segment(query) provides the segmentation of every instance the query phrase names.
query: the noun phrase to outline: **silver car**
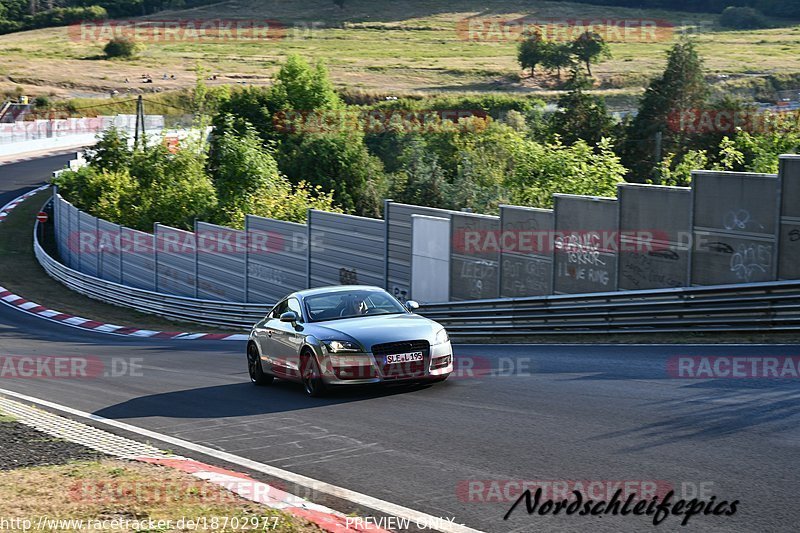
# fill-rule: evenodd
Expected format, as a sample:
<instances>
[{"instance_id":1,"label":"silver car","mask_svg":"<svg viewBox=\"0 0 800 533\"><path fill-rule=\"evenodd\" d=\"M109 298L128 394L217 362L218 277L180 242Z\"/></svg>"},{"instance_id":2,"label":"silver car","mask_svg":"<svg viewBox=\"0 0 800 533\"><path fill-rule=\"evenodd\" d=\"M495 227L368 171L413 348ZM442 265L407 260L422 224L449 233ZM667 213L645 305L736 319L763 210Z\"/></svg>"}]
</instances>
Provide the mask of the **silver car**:
<instances>
[{"instance_id":1,"label":"silver car","mask_svg":"<svg viewBox=\"0 0 800 533\"><path fill-rule=\"evenodd\" d=\"M381 288L369 286L336 286L295 292L280 301L264 319L255 324L249 336L247 348L248 368L251 381L258 385L269 385L276 377L303 383L307 395L321 396L330 386L409 381L444 381L453 371L453 352L447 333L442 326L412 312L420 306L411 300L404 305Z\"/></svg>"}]
</instances>

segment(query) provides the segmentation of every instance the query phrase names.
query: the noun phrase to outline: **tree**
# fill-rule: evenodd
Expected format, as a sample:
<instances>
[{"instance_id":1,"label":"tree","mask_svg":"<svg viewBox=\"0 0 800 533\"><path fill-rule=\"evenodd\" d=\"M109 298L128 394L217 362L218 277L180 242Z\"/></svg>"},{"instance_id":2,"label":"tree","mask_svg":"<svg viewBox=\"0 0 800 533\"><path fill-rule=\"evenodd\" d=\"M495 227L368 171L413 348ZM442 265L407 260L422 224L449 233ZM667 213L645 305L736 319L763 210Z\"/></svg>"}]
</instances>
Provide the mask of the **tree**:
<instances>
[{"instance_id":1,"label":"tree","mask_svg":"<svg viewBox=\"0 0 800 533\"><path fill-rule=\"evenodd\" d=\"M272 155L264 149L257 133L251 125L246 124L243 133L235 133L232 127L220 135L215 135L212 140L214 150L208 166L219 200L216 221L221 224L242 229L245 215L249 214L297 222L304 222L308 208L336 211L331 194L309 186L302 181L293 189L287 178L280 174L277 163ZM231 122L234 117L228 116L224 119Z\"/></svg>"},{"instance_id":2,"label":"tree","mask_svg":"<svg viewBox=\"0 0 800 533\"><path fill-rule=\"evenodd\" d=\"M114 127L111 127L103 132L98 138L98 142L90 149L86 153L86 160L92 166L102 171L116 171L129 168L131 162L132 154L129 145L129 137L127 133Z\"/></svg>"},{"instance_id":3,"label":"tree","mask_svg":"<svg viewBox=\"0 0 800 533\"><path fill-rule=\"evenodd\" d=\"M104 52L107 58L131 58L139 51L139 45L134 40L125 36L119 36L111 39L104 47Z\"/></svg>"},{"instance_id":4,"label":"tree","mask_svg":"<svg viewBox=\"0 0 800 533\"><path fill-rule=\"evenodd\" d=\"M573 54L571 44L552 41L545 42L542 64L545 68L551 71L556 70L558 75L558 79L561 80L561 73L562 69L567 68L574 63Z\"/></svg>"},{"instance_id":5,"label":"tree","mask_svg":"<svg viewBox=\"0 0 800 533\"><path fill-rule=\"evenodd\" d=\"M703 63L692 40L681 40L674 45L668 54L666 67L662 75L650 83L641 101L637 115L630 123L627 129L625 143L622 152L624 165L632 172L629 180L642 182L650 178L659 162L655 153L654 139L661 135L663 153L673 153L680 155L688 149L687 142L689 134L667 127L671 118L687 111L705 109L709 90L704 75Z\"/></svg>"},{"instance_id":6,"label":"tree","mask_svg":"<svg viewBox=\"0 0 800 533\"><path fill-rule=\"evenodd\" d=\"M597 145L603 137L612 137L614 128L614 121L608 113L604 99L584 92L579 84L572 90L559 98L558 103L559 109L552 115L551 126L553 133L558 134L566 144L572 144L582 139L591 145Z\"/></svg>"},{"instance_id":7,"label":"tree","mask_svg":"<svg viewBox=\"0 0 800 533\"><path fill-rule=\"evenodd\" d=\"M290 136L280 144L277 155L280 168L294 184L305 181L326 191L332 191L335 202L347 212L365 216L380 217L381 207L381 196L384 185L383 169L380 160L370 154L367 149L361 131L336 131L324 133L311 133Z\"/></svg>"},{"instance_id":8,"label":"tree","mask_svg":"<svg viewBox=\"0 0 800 533\"><path fill-rule=\"evenodd\" d=\"M290 55L277 73L270 95L273 104L278 110L307 111L326 109L339 109L342 105L341 100L334 89L324 64L320 60L313 68L303 59L297 55Z\"/></svg>"},{"instance_id":9,"label":"tree","mask_svg":"<svg viewBox=\"0 0 800 533\"><path fill-rule=\"evenodd\" d=\"M531 77L535 76L535 68L543 62L545 55L546 43L542 38L541 33L537 32L527 33L525 39L521 41L518 47L518 61L523 69L530 69Z\"/></svg>"},{"instance_id":10,"label":"tree","mask_svg":"<svg viewBox=\"0 0 800 533\"><path fill-rule=\"evenodd\" d=\"M585 64L589 76L592 76L591 68L590 64L599 62L601 58L611 57L610 48L601 35L595 32L586 31L573 41L571 45L571 51L579 60Z\"/></svg>"},{"instance_id":11,"label":"tree","mask_svg":"<svg viewBox=\"0 0 800 533\"><path fill-rule=\"evenodd\" d=\"M767 26L767 22L764 16L758 10L748 7L730 6L724 9L719 19L719 25L724 28L728 28L738 30L746 30L763 28Z\"/></svg>"}]
</instances>

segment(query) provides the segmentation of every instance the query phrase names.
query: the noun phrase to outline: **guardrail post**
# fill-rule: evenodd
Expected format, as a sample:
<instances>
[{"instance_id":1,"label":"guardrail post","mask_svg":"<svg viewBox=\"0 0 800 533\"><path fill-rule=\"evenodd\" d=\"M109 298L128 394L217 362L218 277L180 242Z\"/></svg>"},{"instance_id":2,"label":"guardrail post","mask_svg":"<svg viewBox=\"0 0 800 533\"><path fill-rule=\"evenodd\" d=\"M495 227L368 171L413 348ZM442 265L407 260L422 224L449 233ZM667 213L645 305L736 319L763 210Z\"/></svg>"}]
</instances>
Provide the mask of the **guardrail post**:
<instances>
[{"instance_id":1,"label":"guardrail post","mask_svg":"<svg viewBox=\"0 0 800 533\"><path fill-rule=\"evenodd\" d=\"M154 292L159 292L158 275L158 229L159 223L155 221L154 225L153 236L153 253L154 263L153 267L154 275Z\"/></svg>"}]
</instances>

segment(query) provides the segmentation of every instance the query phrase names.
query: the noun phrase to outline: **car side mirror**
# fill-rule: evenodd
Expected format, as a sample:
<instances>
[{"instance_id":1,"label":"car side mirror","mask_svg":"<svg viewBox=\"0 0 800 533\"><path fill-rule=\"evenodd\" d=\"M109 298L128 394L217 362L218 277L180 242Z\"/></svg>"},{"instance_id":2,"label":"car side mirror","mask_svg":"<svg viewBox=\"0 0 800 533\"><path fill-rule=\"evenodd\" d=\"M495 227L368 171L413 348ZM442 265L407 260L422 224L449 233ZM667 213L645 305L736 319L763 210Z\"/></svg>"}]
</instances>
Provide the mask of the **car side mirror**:
<instances>
[{"instance_id":1,"label":"car side mirror","mask_svg":"<svg viewBox=\"0 0 800 533\"><path fill-rule=\"evenodd\" d=\"M409 311L413 311L419 309L420 306L419 303L413 300L408 300L406 303L406 307Z\"/></svg>"},{"instance_id":2,"label":"car side mirror","mask_svg":"<svg viewBox=\"0 0 800 533\"><path fill-rule=\"evenodd\" d=\"M296 313L292 311L288 311L283 313L280 315L280 322L296 323L298 318Z\"/></svg>"}]
</instances>

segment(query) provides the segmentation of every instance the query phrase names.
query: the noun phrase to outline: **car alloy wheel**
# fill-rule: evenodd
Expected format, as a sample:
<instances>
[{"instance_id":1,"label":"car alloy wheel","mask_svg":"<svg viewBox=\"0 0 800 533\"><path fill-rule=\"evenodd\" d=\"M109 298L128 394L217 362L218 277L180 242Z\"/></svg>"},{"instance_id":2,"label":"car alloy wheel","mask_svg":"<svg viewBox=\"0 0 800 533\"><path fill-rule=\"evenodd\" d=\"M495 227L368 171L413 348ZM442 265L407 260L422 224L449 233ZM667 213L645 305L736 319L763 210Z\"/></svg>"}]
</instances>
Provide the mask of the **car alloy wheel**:
<instances>
[{"instance_id":1,"label":"car alloy wheel","mask_svg":"<svg viewBox=\"0 0 800 533\"><path fill-rule=\"evenodd\" d=\"M325 392L326 388L322 379L320 370L315 357L311 354L307 352L303 354L302 365L302 382L307 396L316 397L322 396Z\"/></svg>"},{"instance_id":2,"label":"car alloy wheel","mask_svg":"<svg viewBox=\"0 0 800 533\"><path fill-rule=\"evenodd\" d=\"M264 373L257 347L253 344L249 344L247 349L248 367L248 371L251 382L257 385L267 385L272 383L274 379L274 376Z\"/></svg>"}]
</instances>

